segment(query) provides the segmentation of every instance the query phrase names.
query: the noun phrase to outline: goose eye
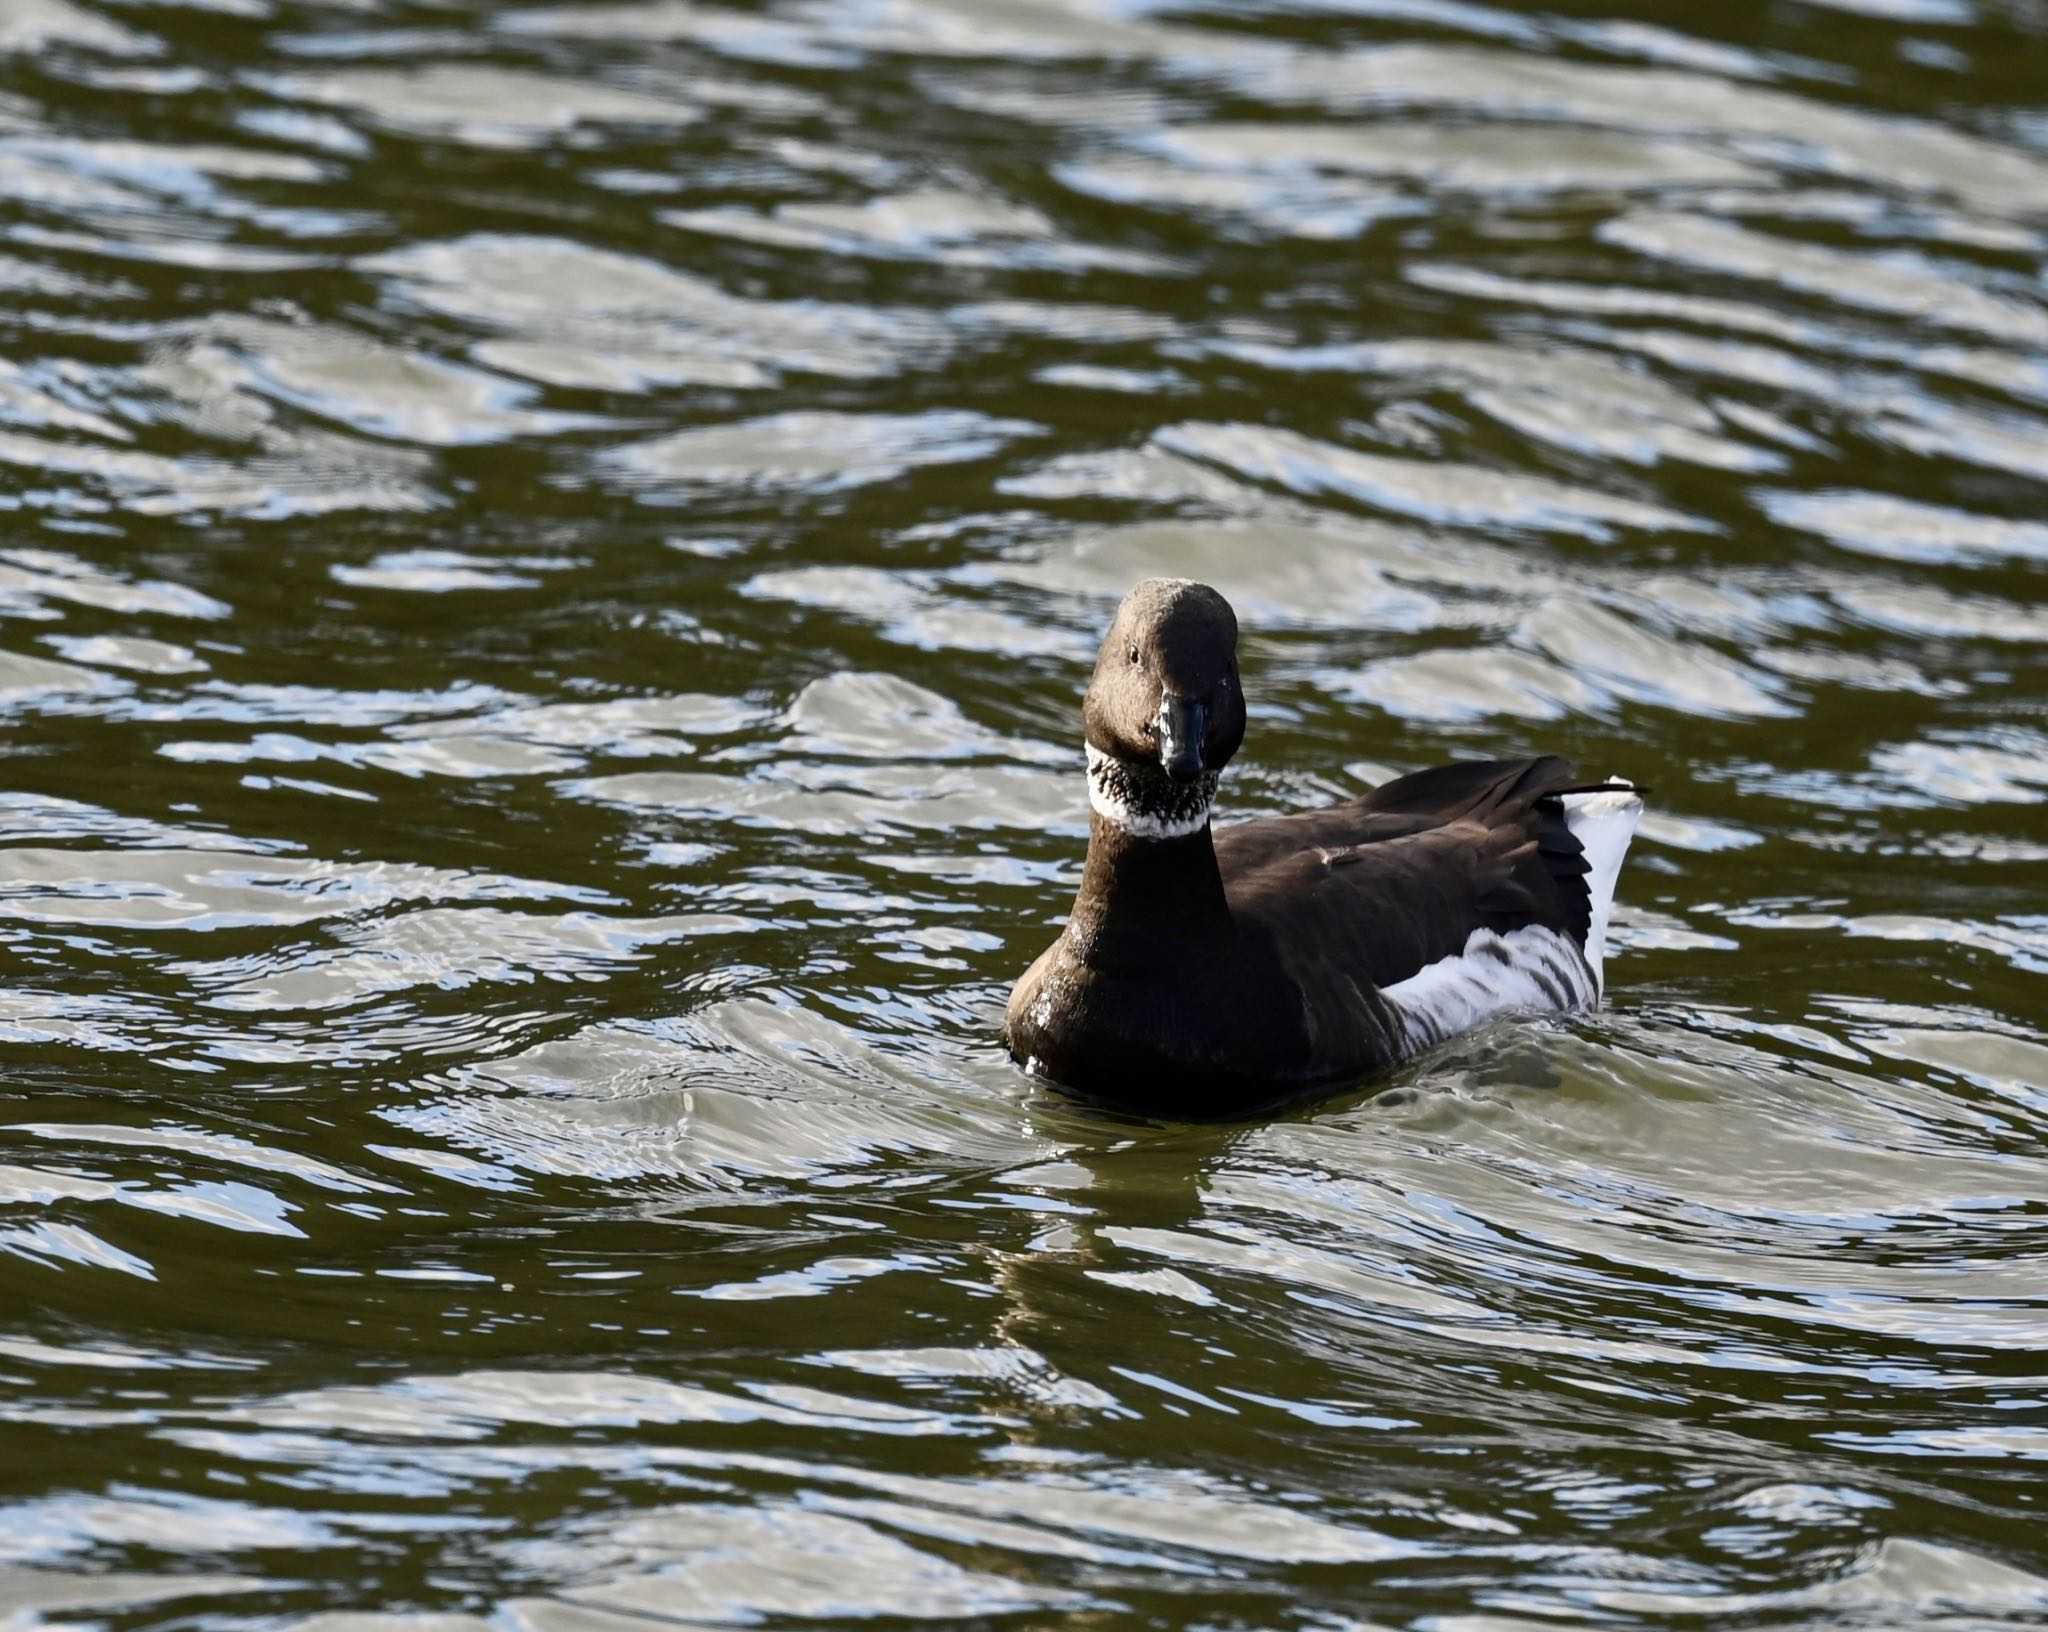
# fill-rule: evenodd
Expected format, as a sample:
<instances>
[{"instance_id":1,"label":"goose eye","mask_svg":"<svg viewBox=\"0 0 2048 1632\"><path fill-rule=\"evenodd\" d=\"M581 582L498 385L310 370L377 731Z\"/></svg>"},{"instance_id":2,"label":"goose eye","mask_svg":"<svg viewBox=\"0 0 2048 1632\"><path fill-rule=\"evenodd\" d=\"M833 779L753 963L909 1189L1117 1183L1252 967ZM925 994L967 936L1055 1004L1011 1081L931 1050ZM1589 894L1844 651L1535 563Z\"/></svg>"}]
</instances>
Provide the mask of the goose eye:
<instances>
[{"instance_id":1,"label":"goose eye","mask_svg":"<svg viewBox=\"0 0 2048 1632\"><path fill-rule=\"evenodd\" d=\"M1128 648L1128 660L1134 666L1138 665L1142 659L1139 648L1135 643Z\"/></svg>"}]
</instances>

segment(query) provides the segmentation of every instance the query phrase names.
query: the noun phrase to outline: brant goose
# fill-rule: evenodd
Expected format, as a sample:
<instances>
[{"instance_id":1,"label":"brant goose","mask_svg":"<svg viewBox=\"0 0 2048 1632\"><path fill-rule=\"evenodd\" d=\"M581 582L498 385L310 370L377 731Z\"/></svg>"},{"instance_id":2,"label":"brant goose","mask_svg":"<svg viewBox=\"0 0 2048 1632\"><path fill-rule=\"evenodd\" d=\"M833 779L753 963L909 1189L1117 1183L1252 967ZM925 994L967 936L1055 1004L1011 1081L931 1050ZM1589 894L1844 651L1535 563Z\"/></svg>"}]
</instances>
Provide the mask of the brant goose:
<instances>
[{"instance_id":1,"label":"brant goose","mask_svg":"<svg viewBox=\"0 0 2048 1632\"><path fill-rule=\"evenodd\" d=\"M1083 708L1091 823L1083 880L1064 931L1016 984L1007 1008L1003 1040L1025 1069L1069 1090L1131 1110L1186 1119L1242 1116L1377 1073L1497 1014L1590 1007L1601 994L1603 940L1618 872L1643 804L1630 782L1580 783L1562 758L1456 764L1400 777L1345 805L1210 829L1218 775L1242 741L1247 715L1235 658L1236 617L1219 592L1189 580L1149 579L1127 595L1102 647Z\"/></svg>"}]
</instances>

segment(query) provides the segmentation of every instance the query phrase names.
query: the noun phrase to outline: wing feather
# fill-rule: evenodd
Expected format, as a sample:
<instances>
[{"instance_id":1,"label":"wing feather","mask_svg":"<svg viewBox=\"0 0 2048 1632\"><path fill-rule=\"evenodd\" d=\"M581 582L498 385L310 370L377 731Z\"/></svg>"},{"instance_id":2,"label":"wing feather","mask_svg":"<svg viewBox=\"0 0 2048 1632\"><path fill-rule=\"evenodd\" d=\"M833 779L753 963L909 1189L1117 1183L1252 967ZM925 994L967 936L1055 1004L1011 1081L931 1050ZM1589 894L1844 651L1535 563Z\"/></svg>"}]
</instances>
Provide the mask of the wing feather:
<instances>
[{"instance_id":1,"label":"wing feather","mask_svg":"<svg viewBox=\"0 0 2048 1632\"><path fill-rule=\"evenodd\" d=\"M1554 756L1526 761L1459 764L1399 778L1344 806L1217 830L1216 852L1234 914L1264 929L1313 1006L1315 988L1338 976L1386 987L1462 950L1476 928L1505 934L1534 923L1557 928L1583 944L1591 918L1583 849L1566 824L1560 794L1575 786L1571 764Z\"/></svg>"}]
</instances>

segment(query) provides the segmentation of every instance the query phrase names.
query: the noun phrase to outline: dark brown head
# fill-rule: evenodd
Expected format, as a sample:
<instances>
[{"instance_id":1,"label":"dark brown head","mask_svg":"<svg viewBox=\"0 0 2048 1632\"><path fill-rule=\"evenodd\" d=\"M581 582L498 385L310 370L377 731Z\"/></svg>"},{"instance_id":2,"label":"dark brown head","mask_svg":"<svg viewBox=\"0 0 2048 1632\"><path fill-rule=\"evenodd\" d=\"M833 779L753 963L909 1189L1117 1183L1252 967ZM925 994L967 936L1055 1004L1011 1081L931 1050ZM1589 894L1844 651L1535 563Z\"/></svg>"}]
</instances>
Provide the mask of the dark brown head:
<instances>
[{"instance_id":1,"label":"dark brown head","mask_svg":"<svg viewBox=\"0 0 2048 1632\"><path fill-rule=\"evenodd\" d=\"M1245 707L1235 660L1236 620L1225 598L1208 586L1182 579L1147 579L1126 595L1101 650L1083 710L1090 765L1091 799L1097 811L1142 837L1166 837L1194 831L1205 822L1219 773L1241 743L1245 727Z\"/></svg>"}]
</instances>

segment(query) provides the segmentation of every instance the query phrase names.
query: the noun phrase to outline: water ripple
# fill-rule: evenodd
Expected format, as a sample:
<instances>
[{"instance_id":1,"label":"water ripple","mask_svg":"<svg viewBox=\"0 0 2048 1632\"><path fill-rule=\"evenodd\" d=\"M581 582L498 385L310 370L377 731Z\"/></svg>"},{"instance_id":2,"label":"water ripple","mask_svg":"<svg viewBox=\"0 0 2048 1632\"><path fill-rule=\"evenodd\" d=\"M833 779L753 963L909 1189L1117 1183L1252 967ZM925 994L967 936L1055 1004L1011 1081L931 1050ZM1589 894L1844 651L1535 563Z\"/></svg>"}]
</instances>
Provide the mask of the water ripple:
<instances>
[{"instance_id":1,"label":"water ripple","mask_svg":"<svg viewBox=\"0 0 2048 1632\"><path fill-rule=\"evenodd\" d=\"M1568 13L1449 0L1171 7L1078 0L650 0L466 10L402 0L15 0L0 8L0 618L0 946L0 1621L419 1632L874 1621L1292 1628L2023 1626L2048 1614L2038 1543L2048 1038L2041 1028L2048 333L2041 19L1959 0ZM1075 706L1110 607L1144 574L1201 576L1238 607L1251 727L1221 795L1227 819L1329 802L1441 757L1559 751L1655 789L1615 917L1611 1004L1596 1016L1496 1026L1326 1104L1240 1128L1130 1123L1027 1084L996 1046L1003 994L1067 907L1086 826Z\"/></svg>"}]
</instances>

